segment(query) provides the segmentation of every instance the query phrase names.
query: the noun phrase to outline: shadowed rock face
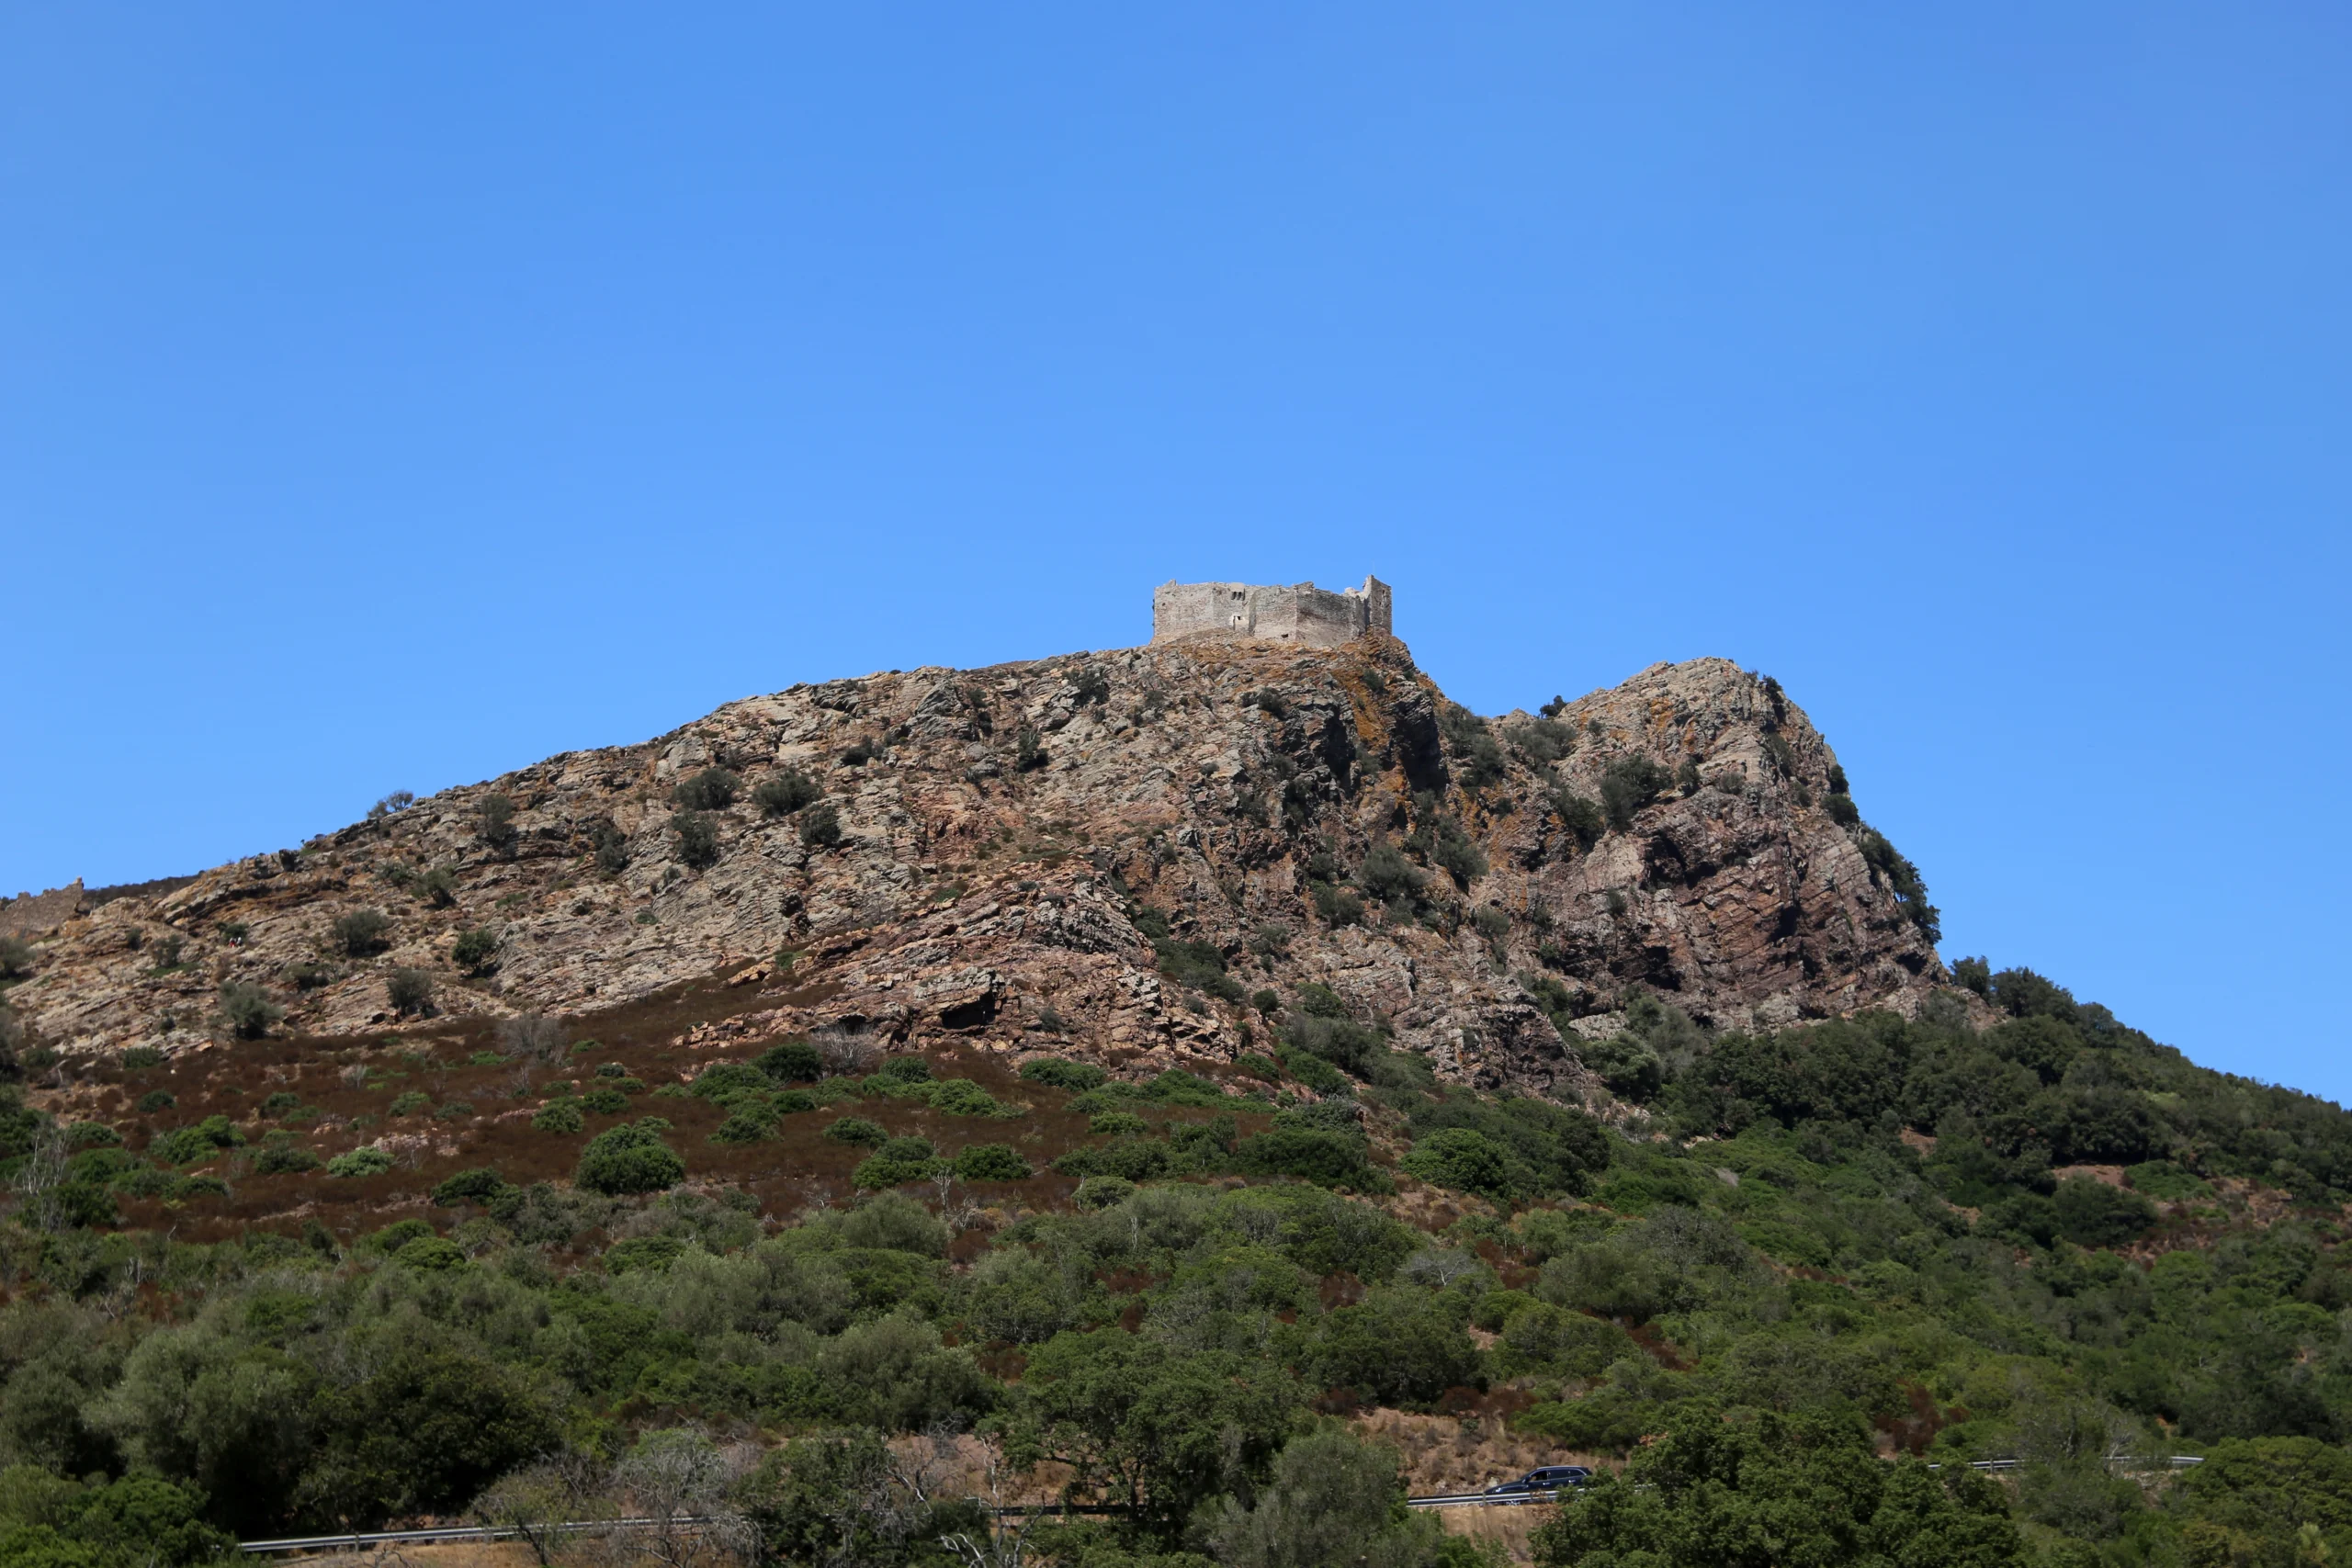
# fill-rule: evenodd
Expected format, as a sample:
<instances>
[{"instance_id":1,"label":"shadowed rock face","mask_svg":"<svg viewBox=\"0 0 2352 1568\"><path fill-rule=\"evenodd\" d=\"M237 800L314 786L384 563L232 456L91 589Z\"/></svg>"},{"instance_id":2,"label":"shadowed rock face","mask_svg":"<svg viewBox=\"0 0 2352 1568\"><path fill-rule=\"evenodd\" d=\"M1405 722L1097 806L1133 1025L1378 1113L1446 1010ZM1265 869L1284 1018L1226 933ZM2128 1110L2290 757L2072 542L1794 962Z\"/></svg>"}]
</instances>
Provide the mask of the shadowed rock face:
<instances>
[{"instance_id":1,"label":"shadowed rock face","mask_svg":"<svg viewBox=\"0 0 2352 1568\"><path fill-rule=\"evenodd\" d=\"M1778 690L1721 660L1656 666L1543 722L1518 714L1480 725L1448 704L1393 638L1375 635L1331 650L1215 638L964 671L925 668L746 698L648 744L568 754L275 854L218 869L159 897L119 897L41 935L34 975L9 999L49 1043L72 1050L195 1044L222 982L258 982L289 1012L280 1030L329 1034L389 1027L386 975L396 966L429 971L447 1012L593 1011L730 967L762 989L761 1034L840 1025L898 1042L962 1041L1123 1059L1233 1056L1266 1034L1247 1006L1215 996L1214 959L1163 966L1136 919L1214 950L1243 993L1318 981L1452 1078L1573 1095L1590 1089L1574 1037L1607 1032L1630 987L1641 987L1724 1026L1915 1004L1943 974L1927 938L1830 809L1833 754ZM741 776L736 802L708 814L716 859L684 864L672 791L707 767ZM1638 757L1682 777L1586 844L1574 796L1601 802L1606 777ZM806 814L765 816L751 792L786 767L811 776L839 818L838 844L804 842ZM345 952L332 936L337 918L365 908L390 917L380 951ZM499 939L486 974L462 974L452 949L468 929ZM1349 924L1345 920L1351 879L1401 896ZM495 793L514 806L509 832L484 834L483 801ZM173 938L186 966L155 972Z\"/></svg>"}]
</instances>

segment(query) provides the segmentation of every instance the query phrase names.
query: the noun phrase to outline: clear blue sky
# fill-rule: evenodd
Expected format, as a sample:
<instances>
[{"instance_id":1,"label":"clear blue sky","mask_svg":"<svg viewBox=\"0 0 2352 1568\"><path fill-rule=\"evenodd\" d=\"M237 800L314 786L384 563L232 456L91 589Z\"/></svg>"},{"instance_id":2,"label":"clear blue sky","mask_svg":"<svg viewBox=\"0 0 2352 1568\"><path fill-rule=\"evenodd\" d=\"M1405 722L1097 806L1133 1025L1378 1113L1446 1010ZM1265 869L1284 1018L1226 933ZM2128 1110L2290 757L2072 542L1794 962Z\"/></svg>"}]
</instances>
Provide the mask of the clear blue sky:
<instances>
[{"instance_id":1,"label":"clear blue sky","mask_svg":"<svg viewBox=\"0 0 2352 1568\"><path fill-rule=\"evenodd\" d=\"M2352 1099L2345 1009L2347 514L2352 500L2352 14L2339 6L0 6L0 571L11 656L0 692L0 889L181 873L345 824L384 791L478 780L559 750L639 739L742 694L878 668L983 663L1143 640L1151 585L1171 578L1394 581L1398 631L1454 696L1487 713L1611 683L1651 661L1718 653L1779 677L1839 748L1866 815L1920 863L1945 914L1946 952L2033 964L2209 1063Z\"/></svg>"}]
</instances>

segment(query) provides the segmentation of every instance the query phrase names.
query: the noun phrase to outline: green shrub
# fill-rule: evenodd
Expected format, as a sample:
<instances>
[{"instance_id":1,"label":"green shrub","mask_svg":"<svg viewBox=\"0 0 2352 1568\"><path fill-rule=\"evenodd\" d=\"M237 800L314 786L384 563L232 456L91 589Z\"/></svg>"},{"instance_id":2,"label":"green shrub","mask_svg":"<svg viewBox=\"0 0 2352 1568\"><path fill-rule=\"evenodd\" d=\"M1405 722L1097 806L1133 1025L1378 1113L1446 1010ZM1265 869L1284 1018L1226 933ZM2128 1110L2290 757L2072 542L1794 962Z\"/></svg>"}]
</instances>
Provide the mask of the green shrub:
<instances>
[{"instance_id":1,"label":"green shrub","mask_svg":"<svg viewBox=\"0 0 2352 1568\"><path fill-rule=\"evenodd\" d=\"M1299 1009L1309 1017L1330 1019L1341 1019L1348 1017L1348 1010L1343 1001L1332 988L1326 985L1312 981L1300 983L1295 989Z\"/></svg>"},{"instance_id":2,"label":"green shrub","mask_svg":"<svg viewBox=\"0 0 2352 1568\"><path fill-rule=\"evenodd\" d=\"M492 1168L474 1168L455 1173L435 1185L431 1193L431 1201L437 1206L453 1207L467 1203L485 1205L509 1186Z\"/></svg>"},{"instance_id":3,"label":"green shrub","mask_svg":"<svg viewBox=\"0 0 2352 1568\"><path fill-rule=\"evenodd\" d=\"M709 1143L723 1145L739 1145L754 1143L765 1139L772 1131L773 1116L752 1111L738 1111L729 1116L708 1138Z\"/></svg>"},{"instance_id":4,"label":"green shrub","mask_svg":"<svg viewBox=\"0 0 2352 1568\"><path fill-rule=\"evenodd\" d=\"M249 983L231 982L222 986L219 992L219 1015L222 1025L238 1039L258 1039L285 1016L283 1009L273 1002L262 987Z\"/></svg>"},{"instance_id":5,"label":"green shrub","mask_svg":"<svg viewBox=\"0 0 2352 1568\"><path fill-rule=\"evenodd\" d=\"M614 822L607 819L598 823L592 833L592 849L594 863L599 873L607 877L616 877L629 864L628 840Z\"/></svg>"},{"instance_id":6,"label":"green shrub","mask_svg":"<svg viewBox=\"0 0 2352 1568\"><path fill-rule=\"evenodd\" d=\"M380 1147L368 1146L353 1150L329 1160L325 1167L328 1176L339 1178L360 1178L384 1174L393 1168L393 1159L390 1154Z\"/></svg>"},{"instance_id":7,"label":"green shrub","mask_svg":"<svg viewBox=\"0 0 2352 1568\"><path fill-rule=\"evenodd\" d=\"M997 1100L973 1080L957 1078L944 1080L936 1085L929 1097L933 1109L946 1114L962 1116L1003 1117L1021 1114L1018 1110Z\"/></svg>"},{"instance_id":8,"label":"green shrub","mask_svg":"<svg viewBox=\"0 0 2352 1568\"><path fill-rule=\"evenodd\" d=\"M917 1136L889 1139L873 1155L853 1170L852 1182L862 1189L878 1190L932 1179L942 1166L930 1141Z\"/></svg>"},{"instance_id":9,"label":"green shrub","mask_svg":"<svg viewBox=\"0 0 2352 1568\"><path fill-rule=\"evenodd\" d=\"M559 1134L576 1134L583 1130L584 1120L580 1104L575 1100L567 1099L555 1100L543 1107L533 1116L531 1124L535 1130Z\"/></svg>"},{"instance_id":10,"label":"green shrub","mask_svg":"<svg viewBox=\"0 0 2352 1568\"><path fill-rule=\"evenodd\" d=\"M721 853L717 819L706 811L687 809L676 812L670 818L669 826L675 839L677 858L692 869L702 870L715 864Z\"/></svg>"},{"instance_id":11,"label":"green shrub","mask_svg":"<svg viewBox=\"0 0 2352 1568\"><path fill-rule=\"evenodd\" d=\"M1670 772L1645 755L1631 754L1614 760L1604 769L1601 783L1601 806L1609 827L1621 831L1630 828L1637 813L1662 795L1673 782Z\"/></svg>"},{"instance_id":12,"label":"green shrub","mask_svg":"<svg viewBox=\"0 0 2352 1568\"><path fill-rule=\"evenodd\" d=\"M673 801L688 811L718 811L731 807L741 791L741 781L739 775L723 767L713 766L706 768L679 782L673 790Z\"/></svg>"},{"instance_id":13,"label":"green shrub","mask_svg":"<svg viewBox=\"0 0 2352 1568\"><path fill-rule=\"evenodd\" d=\"M599 1083L582 1096L578 1102L587 1111L603 1115L620 1115L628 1110L628 1097L622 1089L608 1084Z\"/></svg>"},{"instance_id":14,"label":"green shrub","mask_svg":"<svg viewBox=\"0 0 2352 1568\"><path fill-rule=\"evenodd\" d=\"M1035 728L1025 728L1019 732L1016 742L1015 771L1021 773L1035 771L1045 767L1049 759L1042 745L1042 738Z\"/></svg>"},{"instance_id":15,"label":"green shrub","mask_svg":"<svg viewBox=\"0 0 2352 1568\"><path fill-rule=\"evenodd\" d=\"M463 1266L467 1260L463 1249L451 1240L435 1235L410 1240L391 1255L392 1261L404 1268L426 1271L441 1271Z\"/></svg>"},{"instance_id":16,"label":"green shrub","mask_svg":"<svg viewBox=\"0 0 2352 1568\"><path fill-rule=\"evenodd\" d=\"M450 1121L467 1118L474 1114L474 1108L469 1101L459 1099L447 1101L436 1107L432 1114L435 1121Z\"/></svg>"},{"instance_id":17,"label":"green shrub","mask_svg":"<svg viewBox=\"0 0 2352 1568\"><path fill-rule=\"evenodd\" d=\"M1082 1179L1073 1194L1073 1202L1081 1210L1101 1210L1117 1206L1131 1198L1136 1190L1136 1183L1115 1176L1097 1175Z\"/></svg>"},{"instance_id":18,"label":"green shrub","mask_svg":"<svg viewBox=\"0 0 2352 1568\"><path fill-rule=\"evenodd\" d=\"M869 1077L868 1083L918 1083L931 1081L933 1077L933 1067L927 1059L918 1055L895 1055L885 1060Z\"/></svg>"},{"instance_id":19,"label":"green shrub","mask_svg":"<svg viewBox=\"0 0 2352 1568\"><path fill-rule=\"evenodd\" d=\"M501 943L499 936L486 928L474 927L460 930L454 942L451 952L452 960L469 976L485 976L496 968L496 955Z\"/></svg>"},{"instance_id":20,"label":"green shrub","mask_svg":"<svg viewBox=\"0 0 2352 1568\"><path fill-rule=\"evenodd\" d=\"M1465 1128L1446 1128L1417 1140L1411 1150L1399 1162L1400 1168L1433 1185L1507 1201L1515 1186L1509 1150L1480 1133Z\"/></svg>"},{"instance_id":21,"label":"green shrub","mask_svg":"<svg viewBox=\"0 0 2352 1568\"><path fill-rule=\"evenodd\" d=\"M1107 1111L1091 1117L1088 1131L1091 1135L1112 1136L1144 1134L1149 1132L1149 1123L1142 1117L1126 1111Z\"/></svg>"},{"instance_id":22,"label":"green shrub","mask_svg":"<svg viewBox=\"0 0 2352 1568\"><path fill-rule=\"evenodd\" d=\"M135 1105L140 1113L150 1114L173 1108L176 1103L175 1096L169 1091L158 1089L148 1091L141 1096Z\"/></svg>"},{"instance_id":23,"label":"green shrub","mask_svg":"<svg viewBox=\"0 0 2352 1568\"><path fill-rule=\"evenodd\" d=\"M752 1065L775 1082L812 1082L824 1076L823 1057L815 1047L804 1042L788 1042L773 1048L755 1059Z\"/></svg>"},{"instance_id":24,"label":"green shrub","mask_svg":"<svg viewBox=\"0 0 2352 1568\"><path fill-rule=\"evenodd\" d=\"M379 909L364 908L345 913L334 920L330 929L332 941L346 956L356 959L374 955L389 946L390 919Z\"/></svg>"},{"instance_id":25,"label":"green shrub","mask_svg":"<svg viewBox=\"0 0 2352 1568\"><path fill-rule=\"evenodd\" d=\"M774 1112L779 1116L808 1112L820 1108L816 1096L807 1090L786 1089L775 1094L772 1099Z\"/></svg>"},{"instance_id":26,"label":"green shrub","mask_svg":"<svg viewBox=\"0 0 2352 1568\"><path fill-rule=\"evenodd\" d=\"M259 1175L296 1174L317 1168L322 1163L318 1156L307 1147L293 1143L280 1143L265 1146L255 1156L253 1168Z\"/></svg>"},{"instance_id":27,"label":"green shrub","mask_svg":"<svg viewBox=\"0 0 2352 1568\"><path fill-rule=\"evenodd\" d=\"M752 799L764 815L773 818L787 817L820 798L821 791L814 780L797 769L785 768L763 780L753 791Z\"/></svg>"},{"instance_id":28,"label":"green shrub","mask_svg":"<svg viewBox=\"0 0 2352 1568\"><path fill-rule=\"evenodd\" d=\"M407 1090L396 1097L390 1104L387 1113L395 1118L407 1116L426 1109L431 1103L430 1096L420 1090Z\"/></svg>"},{"instance_id":29,"label":"green shrub","mask_svg":"<svg viewBox=\"0 0 2352 1568\"><path fill-rule=\"evenodd\" d=\"M1374 900L1393 906L1408 905L1421 897L1426 883L1422 873L1414 868L1396 844L1385 841L1374 845L1367 852L1356 876L1357 886Z\"/></svg>"},{"instance_id":30,"label":"green shrub","mask_svg":"<svg viewBox=\"0 0 2352 1568\"><path fill-rule=\"evenodd\" d=\"M967 1145L955 1157L954 1168L959 1177L969 1181L1009 1181L1028 1179L1033 1173L1025 1159L1010 1145L999 1144Z\"/></svg>"},{"instance_id":31,"label":"green shrub","mask_svg":"<svg viewBox=\"0 0 2352 1568\"><path fill-rule=\"evenodd\" d=\"M1833 793L1825 797L1824 806L1834 821L1843 826L1856 826L1860 820L1858 807L1850 796L1843 793Z\"/></svg>"},{"instance_id":32,"label":"green shrub","mask_svg":"<svg viewBox=\"0 0 2352 1568\"><path fill-rule=\"evenodd\" d=\"M2134 1240L2154 1224L2158 1215L2153 1203L2139 1193L2084 1177L2072 1177L2058 1184L2054 1196L2058 1229L2068 1240L2086 1248L2115 1247Z\"/></svg>"},{"instance_id":33,"label":"green shrub","mask_svg":"<svg viewBox=\"0 0 2352 1568\"><path fill-rule=\"evenodd\" d=\"M654 1118L613 1127L593 1138L583 1150L574 1177L578 1186L613 1197L666 1190L683 1179L686 1171L684 1160L662 1140Z\"/></svg>"},{"instance_id":34,"label":"green shrub","mask_svg":"<svg viewBox=\"0 0 2352 1568\"><path fill-rule=\"evenodd\" d=\"M429 1016L435 1010L435 987L430 976L418 969L401 967L393 969L387 978L387 998L391 1010L398 1016Z\"/></svg>"},{"instance_id":35,"label":"green shrub","mask_svg":"<svg viewBox=\"0 0 2352 1568\"><path fill-rule=\"evenodd\" d=\"M148 1156L165 1166L186 1166L216 1156L222 1150L243 1146L244 1136L228 1117L206 1117L193 1126L180 1126L148 1144Z\"/></svg>"},{"instance_id":36,"label":"green shrub","mask_svg":"<svg viewBox=\"0 0 2352 1568\"><path fill-rule=\"evenodd\" d=\"M124 1072L141 1072L162 1066L165 1059L162 1051L151 1046L138 1045L126 1048L118 1059Z\"/></svg>"},{"instance_id":37,"label":"green shrub","mask_svg":"<svg viewBox=\"0 0 2352 1568\"><path fill-rule=\"evenodd\" d=\"M413 878L409 886L412 894L437 908L453 908L457 901L456 875L448 866L433 868Z\"/></svg>"},{"instance_id":38,"label":"green shrub","mask_svg":"<svg viewBox=\"0 0 2352 1568\"><path fill-rule=\"evenodd\" d=\"M888 1141L888 1134L880 1125L867 1119L857 1117L842 1117L824 1128L823 1137L857 1146L878 1148Z\"/></svg>"},{"instance_id":39,"label":"green shrub","mask_svg":"<svg viewBox=\"0 0 2352 1568\"><path fill-rule=\"evenodd\" d=\"M495 850L503 850L514 840L517 833L512 823L516 810L514 801L503 792L494 790L482 796L476 806L477 837L484 844Z\"/></svg>"},{"instance_id":40,"label":"green shrub","mask_svg":"<svg viewBox=\"0 0 2352 1568\"><path fill-rule=\"evenodd\" d=\"M1262 1177L1289 1176L1328 1186L1348 1186L1362 1190L1374 1190L1386 1184L1369 1165L1366 1142L1361 1135L1312 1128L1277 1127L1239 1141L1233 1150L1233 1165L1244 1173Z\"/></svg>"},{"instance_id":41,"label":"green shrub","mask_svg":"<svg viewBox=\"0 0 2352 1568\"><path fill-rule=\"evenodd\" d=\"M320 963L305 962L293 964L287 972L287 976L299 991L307 992L321 989L331 984L337 976L337 971L333 965Z\"/></svg>"},{"instance_id":42,"label":"green shrub","mask_svg":"<svg viewBox=\"0 0 2352 1568\"><path fill-rule=\"evenodd\" d=\"M1021 1078L1054 1088L1080 1092L1093 1089L1103 1083L1108 1076L1104 1069L1097 1066L1051 1057L1038 1057L1023 1063L1018 1071Z\"/></svg>"},{"instance_id":43,"label":"green shrub","mask_svg":"<svg viewBox=\"0 0 2352 1568\"><path fill-rule=\"evenodd\" d=\"M805 846L814 849L829 849L839 845L843 837L837 808L830 802L818 802L803 809L800 814L799 839Z\"/></svg>"},{"instance_id":44,"label":"green shrub","mask_svg":"<svg viewBox=\"0 0 2352 1568\"><path fill-rule=\"evenodd\" d=\"M0 979L15 980L24 978L31 973L36 960L35 949L22 939L12 935L0 938Z\"/></svg>"}]
</instances>

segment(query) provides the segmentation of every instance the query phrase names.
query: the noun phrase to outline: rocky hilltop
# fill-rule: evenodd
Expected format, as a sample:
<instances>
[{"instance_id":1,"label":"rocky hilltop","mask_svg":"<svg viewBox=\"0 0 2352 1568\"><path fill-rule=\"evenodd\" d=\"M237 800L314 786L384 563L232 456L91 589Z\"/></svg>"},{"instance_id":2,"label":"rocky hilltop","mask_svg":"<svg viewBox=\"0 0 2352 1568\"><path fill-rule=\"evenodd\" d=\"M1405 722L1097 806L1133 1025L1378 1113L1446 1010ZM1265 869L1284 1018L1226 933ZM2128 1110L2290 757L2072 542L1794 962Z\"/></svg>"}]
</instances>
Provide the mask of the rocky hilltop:
<instances>
[{"instance_id":1,"label":"rocky hilltop","mask_svg":"<svg viewBox=\"0 0 2352 1568\"><path fill-rule=\"evenodd\" d=\"M562 754L491 782L382 808L345 829L158 892L51 904L9 1002L44 1043L69 1052L180 1051L256 1028L305 1036L383 1032L430 1014L594 1013L721 973L750 990L733 1029L762 1035L833 1029L906 1044L1044 1050L1139 1066L1266 1049L1258 992L1292 1006L1310 982L1456 1080L1581 1097L1598 1087L1587 1065L1644 990L1714 1026L1773 1023L1884 1006L1908 1011L1943 977L1917 874L1859 818L1830 747L1774 683L1717 659L1659 666L1577 701L1483 720L1450 703L1394 637L1377 632L1328 649L1217 637L977 670L893 671L741 700L644 745Z\"/></svg>"}]
</instances>

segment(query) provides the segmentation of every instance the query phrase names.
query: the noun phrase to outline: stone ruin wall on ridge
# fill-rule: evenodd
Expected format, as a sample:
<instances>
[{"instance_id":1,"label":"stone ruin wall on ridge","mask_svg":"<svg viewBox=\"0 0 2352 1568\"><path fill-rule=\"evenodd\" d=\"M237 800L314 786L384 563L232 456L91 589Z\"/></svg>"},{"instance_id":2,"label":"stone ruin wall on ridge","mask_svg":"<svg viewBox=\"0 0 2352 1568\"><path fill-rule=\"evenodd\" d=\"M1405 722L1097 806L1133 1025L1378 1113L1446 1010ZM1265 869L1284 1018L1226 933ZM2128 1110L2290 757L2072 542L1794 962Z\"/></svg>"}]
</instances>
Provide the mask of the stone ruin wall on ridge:
<instances>
[{"instance_id":1,"label":"stone ruin wall on ridge","mask_svg":"<svg viewBox=\"0 0 2352 1568\"><path fill-rule=\"evenodd\" d=\"M1336 647L1372 633L1391 635L1391 588L1370 575L1362 587L1330 592L1307 582L1288 586L1227 582L1168 583L1155 590L1153 643L1165 643L1193 636L1230 635L1317 648Z\"/></svg>"}]
</instances>

